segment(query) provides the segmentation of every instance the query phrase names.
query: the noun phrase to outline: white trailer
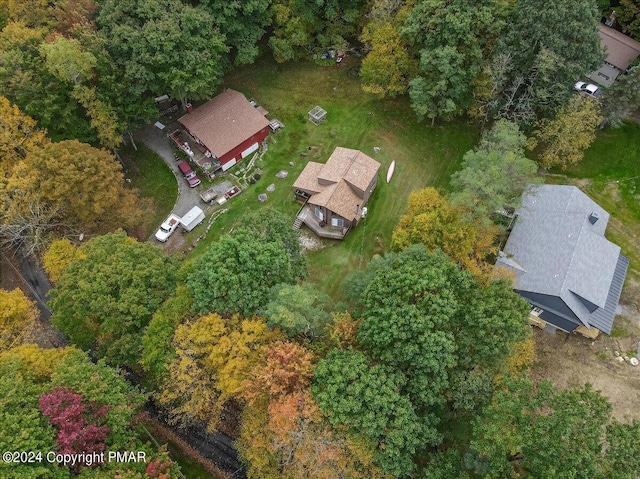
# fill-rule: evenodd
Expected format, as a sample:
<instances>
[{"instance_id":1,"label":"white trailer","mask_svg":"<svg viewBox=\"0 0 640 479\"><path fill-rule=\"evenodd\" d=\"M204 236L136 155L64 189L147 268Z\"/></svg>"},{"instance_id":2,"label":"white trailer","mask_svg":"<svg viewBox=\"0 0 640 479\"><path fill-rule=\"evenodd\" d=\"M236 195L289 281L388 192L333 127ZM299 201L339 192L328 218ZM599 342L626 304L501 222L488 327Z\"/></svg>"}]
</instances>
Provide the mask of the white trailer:
<instances>
[{"instance_id":1,"label":"white trailer","mask_svg":"<svg viewBox=\"0 0 640 479\"><path fill-rule=\"evenodd\" d=\"M188 213L181 218L180 222L182 229L186 232L191 231L205 219L205 215L202 209L195 205Z\"/></svg>"}]
</instances>

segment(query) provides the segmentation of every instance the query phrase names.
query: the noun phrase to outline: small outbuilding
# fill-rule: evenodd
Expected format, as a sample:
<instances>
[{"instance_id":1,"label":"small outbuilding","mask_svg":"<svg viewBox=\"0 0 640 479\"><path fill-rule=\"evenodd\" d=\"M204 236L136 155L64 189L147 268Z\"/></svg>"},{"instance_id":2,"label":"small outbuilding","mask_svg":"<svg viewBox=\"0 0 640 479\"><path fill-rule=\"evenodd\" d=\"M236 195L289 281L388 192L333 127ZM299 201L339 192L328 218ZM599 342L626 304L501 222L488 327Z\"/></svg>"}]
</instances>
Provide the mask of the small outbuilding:
<instances>
[{"instance_id":1,"label":"small outbuilding","mask_svg":"<svg viewBox=\"0 0 640 479\"><path fill-rule=\"evenodd\" d=\"M319 106L315 106L313 109L308 112L308 116L309 120L317 126L324 122L326 119L327 113L324 109Z\"/></svg>"}]
</instances>

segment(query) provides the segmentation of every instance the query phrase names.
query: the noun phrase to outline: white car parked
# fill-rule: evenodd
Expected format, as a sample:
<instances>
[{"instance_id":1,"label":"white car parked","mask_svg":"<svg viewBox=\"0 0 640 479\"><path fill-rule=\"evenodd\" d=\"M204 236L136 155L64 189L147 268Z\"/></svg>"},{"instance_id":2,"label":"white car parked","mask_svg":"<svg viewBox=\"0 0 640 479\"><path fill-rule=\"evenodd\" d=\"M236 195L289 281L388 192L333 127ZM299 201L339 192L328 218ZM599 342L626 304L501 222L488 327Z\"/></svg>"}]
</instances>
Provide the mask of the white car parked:
<instances>
[{"instance_id":1,"label":"white car parked","mask_svg":"<svg viewBox=\"0 0 640 479\"><path fill-rule=\"evenodd\" d=\"M180 222L181 218L175 214L171 214L161 225L155 235L156 239L161 242L166 242L171 234L173 233L178 226Z\"/></svg>"},{"instance_id":2,"label":"white car parked","mask_svg":"<svg viewBox=\"0 0 640 479\"><path fill-rule=\"evenodd\" d=\"M598 86L585 82L579 81L573 86L576 91L585 93L593 97L597 97L599 94L599 90Z\"/></svg>"}]
</instances>

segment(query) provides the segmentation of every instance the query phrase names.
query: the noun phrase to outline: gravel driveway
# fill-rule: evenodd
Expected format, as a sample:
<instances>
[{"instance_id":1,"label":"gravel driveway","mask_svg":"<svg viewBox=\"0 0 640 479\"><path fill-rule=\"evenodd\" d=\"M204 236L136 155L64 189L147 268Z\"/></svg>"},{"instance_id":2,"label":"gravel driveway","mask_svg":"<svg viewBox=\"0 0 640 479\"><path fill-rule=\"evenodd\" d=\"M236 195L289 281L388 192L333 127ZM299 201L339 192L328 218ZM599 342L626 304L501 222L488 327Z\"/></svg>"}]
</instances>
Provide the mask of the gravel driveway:
<instances>
[{"instance_id":1,"label":"gravel driveway","mask_svg":"<svg viewBox=\"0 0 640 479\"><path fill-rule=\"evenodd\" d=\"M176 160L171 147L169 141L164 132L152 125L148 125L144 129L140 130L134 135L136 140L141 142L154 151L162 158L171 169L176 177L178 189L178 198L171 212L181 217L187 213L193 206L202 206L201 200L199 196L199 191L201 186L194 188L190 188L178 169Z\"/></svg>"}]
</instances>

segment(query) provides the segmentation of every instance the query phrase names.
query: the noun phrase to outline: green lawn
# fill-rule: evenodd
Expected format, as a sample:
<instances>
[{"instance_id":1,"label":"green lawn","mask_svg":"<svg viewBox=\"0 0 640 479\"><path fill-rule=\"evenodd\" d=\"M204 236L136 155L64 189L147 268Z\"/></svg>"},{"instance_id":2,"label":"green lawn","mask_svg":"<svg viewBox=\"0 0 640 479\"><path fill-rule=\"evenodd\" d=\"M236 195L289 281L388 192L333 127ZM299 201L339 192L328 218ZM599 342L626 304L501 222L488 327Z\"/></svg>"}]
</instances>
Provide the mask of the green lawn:
<instances>
[{"instance_id":1,"label":"green lawn","mask_svg":"<svg viewBox=\"0 0 640 479\"><path fill-rule=\"evenodd\" d=\"M428 186L447 187L450 175L457 169L464 153L473 147L479 136L478 129L461 122L432 127L418 122L406 99L379 99L362 91L358 79L348 72L354 65L322 67L312 63L295 63L280 65L268 58L262 58L256 64L234 71L225 78L224 87L236 89L253 98L270 111L270 118L279 118L286 127L270 137L262 166L264 173L262 178L241 195L224 205L231 210L219 218L203 243L193 252L196 256L202 253L205 246L233 227L234 222L245 210L272 206L290 215L292 221L300 205L294 201L291 185L309 160L324 163L336 146L358 149L371 156L382 164L378 185L368 205L369 214L366 220L348 234L344 241L325 242L330 246L310 254L310 280L317 283L330 294L339 296L340 279L351 270L362 266L376 253L388 250L392 230L405 209L410 191ZM307 121L307 111L319 104L328 112L327 121L318 127ZM269 200L263 205L256 198L270 183L275 183L276 191L268 194ZM396 159L396 172L390 184L385 183L387 167ZM283 169L290 171L287 179L277 179L274 174ZM381 147L380 153L374 153L373 146Z\"/></svg>"},{"instance_id":2,"label":"green lawn","mask_svg":"<svg viewBox=\"0 0 640 479\"><path fill-rule=\"evenodd\" d=\"M151 234L171 211L177 199L176 179L171 170L157 154L141 143L137 143L138 151L134 150L130 145L121 149L120 154L125 165L125 177L131 180L130 186L139 190L142 197L151 199L153 206L153 211L144 213L144 223L141 227L140 237L145 238Z\"/></svg>"},{"instance_id":3,"label":"green lawn","mask_svg":"<svg viewBox=\"0 0 640 479\"><path fill-rule=\"evenodd\" d=\"M640 125L628 122L621 128L598 131L596 140L586 152L583 162L561 173L568 176L570 181L574 181L590 196L611 214L606 236L622 247L623 253L631 258L630 276L640 281ZM557 178L561 182L566 182L561 178Z\"/></svg>"}]
</instances>

